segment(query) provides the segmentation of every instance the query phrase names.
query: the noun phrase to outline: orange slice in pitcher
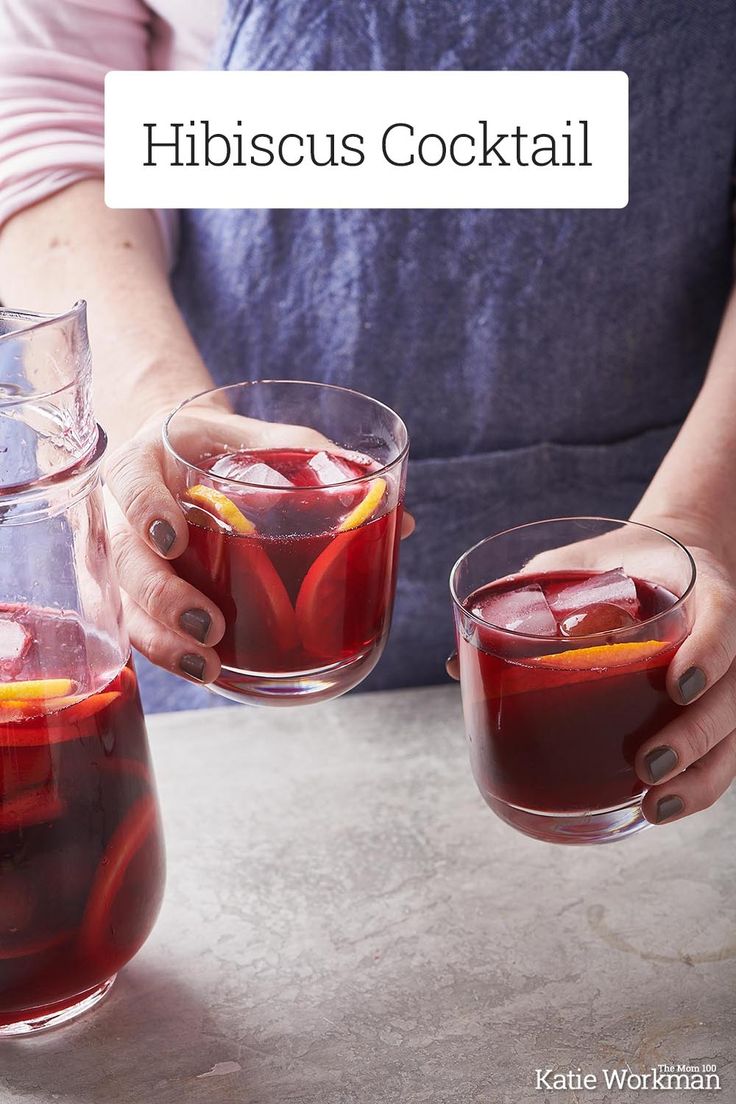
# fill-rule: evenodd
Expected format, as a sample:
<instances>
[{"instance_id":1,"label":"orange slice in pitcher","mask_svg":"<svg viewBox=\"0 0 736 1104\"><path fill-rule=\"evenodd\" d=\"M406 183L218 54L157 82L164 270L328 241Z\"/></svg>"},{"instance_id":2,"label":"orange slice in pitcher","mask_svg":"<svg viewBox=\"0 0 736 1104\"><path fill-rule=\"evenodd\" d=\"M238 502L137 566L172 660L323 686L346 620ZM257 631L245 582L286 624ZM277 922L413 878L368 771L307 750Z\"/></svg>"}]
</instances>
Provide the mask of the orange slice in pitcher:
<instances>
[{"instance_id":1,"label":"orange slice in pitcher","mask_svg":"<svg viewBox=\"0 0 736 1104\"><path fill-rule=\"evenodd\" d=\"M67 678L56 678L0 683L0 709L6 704L16 706L21 702L36 702L61 698L70 695L74 687L73 681Z\"/></svg>"},{"instance_id":2,"label":"orange slice in pitcher","mask_svg":"<svg viewBox=\"0 0 736 1104\"><path fill-rule=\"evenodd\" d=\"M156 802L151 794L145 794L131 807L113 834L95 875L79 931L79 942L85 953L93 956L106 954L115 931L111 919L116 901L125 881L128 870L140 851L147 845L155 845L158 820Z\"/></svg>"},{"instance_id":3,"label":"orange slice in pitcher","mask_svg":"<svg viewBox=\"0 0 736 1104\"><path fill-rule=\"evenodd\" d=\"M80 699L72 697L70 693L74 686L72 680L63 678L20 681L9 683L0 683L0 723L9 723L47 714L50 710L64 708L65 704Z\"/></svg>"},{"instance_id":4,"label":"orange slice in pitcher","mask_svg":"<svg viewBox=\"0 0 736 1104\"><path fill-rule=\"evenodd\" d=\"M61 817L65 805L52 785L35 790L29 790L15 795L4 801L0 807L0 832L13 831L33 825L51 822Z\"/></svg>"},{"instance_id":5,"label":"orange slice in pitcher","mask_svg":"<svg viewBox=\"0 0 736 1104\"><path fill-rule=\"evenodd\" d=\"M363 498L343 520L338 528L338 532L344 532L355 529L371 518L382 500L386 490L386 481L380 477L371 481L368 489Z\"/></svg>"},{"instance_id":6,"label":"orange slice in pitcher","mask_svg":"<svg viewBox=\"0 0 736 1104\"><path fill-rule=\"evenodd\" d=\"M0 946L0 961L41 956L55 950L64 943L73 939L76 934L76 930L65 930L48 935L36 940L26 941L10 941L7 945L3 940L3 946Z\"/></svg>"},{"instance_id":7,"label":"orange slice in pitcher","mask_svg":"<svg viewBox=\"0 0 736 1104\"><path fill-rule=\"evenodd\" d=\"M243 535L255 533L255 526L227 496L213 488L203 485L195 485L187 490L187 497L192 503L209 511L218 519L230 527L233 531Z\"/></svg>"},{"instance_id":8,"label":"orange slice in pitcher","mask_svg":"<svg viewBox=\"0 0 736 1104\"><path fill-rule=\"evenodd\" d=\"M13 755L5 757L2 769L2 785L3 797L0 805L22 792L30 789L39 790L48 785L53 780L53 763L50 748L45 746L15 747ZM0 749L4 746L0 737Z\"/></svg>"},{"instance_id":9,"label":"orange slice in pitcher","mask_svg":"<svg viewBox=\"0 0 736 1104\"><path fill-rule=\"evenodd\" d=\"M107 691L89 695L62 695L51 698L45 697L0 701L0 748L7 747L31 748L65 742L79 738L80 732L78 725L100 712L122 696L121 691ZM51 682L66 682L70 688L73 684L69 680L47 680ZM27 724L13 723L23 721L31 722Z\"/></svg>"},{"instance_id":10,"label":"orange slice in pitcher","mask_svg":"<svg viewBox=\"0 0 736 1104\"><path fill-rule=\"evenodd\" d=\"M57 700L51 703L53 711L48 714L48 720L50 724L56 723L73 724L89 718L111 705L122 696L121 691L106 690L101 692L84 697L79 695ZM62 718L60 713L61 709L65 710Z\"/></svg>"}]
</instances>

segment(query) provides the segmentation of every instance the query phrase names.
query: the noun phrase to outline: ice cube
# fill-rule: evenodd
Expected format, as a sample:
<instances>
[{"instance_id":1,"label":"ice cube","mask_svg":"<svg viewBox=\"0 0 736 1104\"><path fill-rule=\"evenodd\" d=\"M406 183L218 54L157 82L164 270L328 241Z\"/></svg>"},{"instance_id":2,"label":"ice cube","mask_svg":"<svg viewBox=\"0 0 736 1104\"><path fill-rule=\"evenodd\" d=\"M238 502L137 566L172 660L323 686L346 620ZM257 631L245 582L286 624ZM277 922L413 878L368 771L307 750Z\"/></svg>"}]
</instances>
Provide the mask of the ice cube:
<instances>
[{"instance_id":1,"label":"ice cube","mask_svg":"<svg viewBox=\"0 0 736 1104\"><path fill-rule=\"evenodd\" d=\"M307 465L313 486L329 486L329 494L336 495L340 505L346 509L355 505L356 496L354 487L346 488L340 491L339 484L356 478L356 470L345 460L338 456L322 451L311 457ZM332 484L339 485L333 488Z\"/></svg>"},{"instance_id":2,"label":"ice cube","mask_svg":"<svg viewBox=\"0 0 736 1104\"><path fill-rule=\"evenodd\" d=\"M624 608L608 603L602 603L569 615L560 622L560 630L564 636L573 638L598 633L614 631L618 629L627 628L637 624L636 618Z\"/></svg>"},{"instance_id":3,"label":"ice cube","mask_svg":"<svg viewBox=\"0 0 736 1104\"><path fill-rule=\"evenodd\" d=\"M551 637L557 636L557 622L551 611L543 590L537 583L525 587L496 594L489 593L471 606L472 613L493 625L512 631L529 635Z\"/></svg>"},{"instance_id":4,"label":"ice cube","mask_svg":"<svg viewBox=\"0 0 736 1104\"><path fill-rule=\"evenodd\" d=\"M595 574L557 590L547 589L547 596L550 609L559 621L591 607L605 605L617 607L636 619L639 611L639 602L635 582L620 568L606 572Z\"/></svg>"},{"instance_id":5,"label":"ice cube","mask_svg":"<svg viewBox=\"0 0 736 1104\"><path fill-rule=\"evenodd\" d=\"M282 488L293 487L294 483L285 476L265 463L242 459L235 455L229 455L220 458L210 469L213 475L266 487Z\"/></svg>"},{"instance_id":6,"label":"ice cube","mask_svg":"<svg viewBox=\"0 0 736 1104\"><path fill-rule=\"evenodd\" d=\"M341 483L355 478L355 472L346 461L322 451L315 454L308 462L308 468L316 475L318 484L324 486Z\"/></svg>"},{"instance_id":7,"label":"ice cube","mask_svg":"<svg viewBox=\"0 0 736 1104\"><path fill-rule=\"evenodd\" d=\"M253 462L250 458L228 455L220 458L210 469L213 475L240 481L270 489L261 491L243 489L240 493L248 508L258 510L269 510L283 503L284 496L279 493L282 489L292 488L296 485L281 473L262 461Z\"/></svg>"},{"instance_id":8,"label":"ice cube","mask_svg":"<svg viewBox=\"0 0 736 1104\"><path fill-rule=\"evenodd\" d=\"M31 644L32 639L30 634L23 625L16 621L0 618L0 674L12 676L20 670L24 658Z\"/></svg>"}]
</instances>

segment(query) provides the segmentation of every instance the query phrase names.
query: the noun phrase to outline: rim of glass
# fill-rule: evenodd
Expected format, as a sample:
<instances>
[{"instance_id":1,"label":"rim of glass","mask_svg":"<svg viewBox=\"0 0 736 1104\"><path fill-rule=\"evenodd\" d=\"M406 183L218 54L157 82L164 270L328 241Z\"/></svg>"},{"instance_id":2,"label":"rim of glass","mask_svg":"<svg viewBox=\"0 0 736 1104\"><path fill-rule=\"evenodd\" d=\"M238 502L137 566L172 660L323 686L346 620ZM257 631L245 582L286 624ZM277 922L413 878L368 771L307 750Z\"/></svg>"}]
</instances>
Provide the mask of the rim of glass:
<instances>
[{"instance_id":1,"label":"rim of glass","mask_svg":"<svg viewBox=\"0 0 736 1104\"><path fill-rule=\"evenodd\" d=\"M260 379L210 388L196 394L179 403L164 420L162 434L164 446L173 458L190 469L219 482L252 489L287 494L292 492L311 493L346 487L372 480L389 472L402 463L408 454L410 442L407 428L402 418L389 406L374 398L356 390L317 381L278 379ZM311 487L266 487L262 484L217 475L182 456L175 448L170 438L170 427L173 420L184 408L202 398L237 388L244 389L258 385L297 385L338 392L364 400L383 410L396 420L404 436L404 442L395 458L375 470L348 480Z\"/></svg>"},{"instance_id":2,"label":"rim of glass","mask_svg":"<svg viewBox=\"0 0 736 1104\"><path fill-rule=\"evenodd\" d=\"M469 556L484 545L515 532L546 525L575 522L596 522L623 527L631 527L649 531L664 539L683 553L690 567L690 577L687 587L670 607L633 626L582 635L574 638L566 638L564 642L576 645L596 639L627 634L658 621L663 617L672 613L682 606L694 589L697 576L696 563L688 548L676 538L661 530L641 522L590 515L580 515L545 519L514 526L482 539L461 554L451 569L449 580L450 592L453 603L466 617L482 627L491 628L510 637L538 642L549 641L553 638L536 634L522 633L497 625L478 616L467 609L459 597L456 588L456 578L462 564Z\"/></svg>"},{"instance_id":3,"label":"rim of glass","mask_svg":"<svg viewBox=\"0 0 736 1104\"><path fill-rule=\"evenodd\" d=\"M16 340L23 335L66 322L86 314L87 300L79 299L69 310L56 314L51 314L6 308L0 308L0 319L21 320L35 320L24 326L0 335L0 345L12 339ZM0 407L19 406L46 399L51 399L60 394L76 382L77 378L73 377L53 390L34 392L27 395L3 396L0 392ZM0 381L0 390L3 382Z\"/></svg>"},{"instance_id":4,"label":"rim of glass","mask_svg":"<svg viewBox=\"0 0 736 1104\"><path fill-rule=\"evenodd\" d=\"M54 324L58 324L73 318L85 311L87 304L84 298L76 301L72 307L65 311L54 314L21 310L13 308L0 307L0 319L18 320L22 319L31 320L30 324L0 335L0 343L32 330L37 330Z\"/></svg>"}]
</instances>

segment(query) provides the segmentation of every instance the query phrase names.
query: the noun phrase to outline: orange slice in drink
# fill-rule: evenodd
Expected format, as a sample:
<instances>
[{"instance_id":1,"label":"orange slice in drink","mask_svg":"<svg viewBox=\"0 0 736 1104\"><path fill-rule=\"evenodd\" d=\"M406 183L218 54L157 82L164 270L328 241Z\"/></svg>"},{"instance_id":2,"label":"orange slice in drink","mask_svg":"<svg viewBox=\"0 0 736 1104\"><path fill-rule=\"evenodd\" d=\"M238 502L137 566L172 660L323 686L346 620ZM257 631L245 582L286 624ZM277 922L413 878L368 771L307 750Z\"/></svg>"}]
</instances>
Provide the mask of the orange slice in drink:
<instances>
[{"instance_id":1,"label":"orange slice in drink","mask_svg":"<svg viewBox=\"0 0 736 1104\"><path fill-rule=\"evenodd\" d=\"M295 609L299 634L305 650L322 661L334 661L347 655L355 655L375 639L382 626L390 595L392 545L395 533L396 512L381 518L376 524L338 532L309 568L298 593Z\"/></svg>"},{"instance_id":2,"label":"orange slice in drink","mask_svg":"<svg viewBox=\"0 0 736 1104\"><path fill-rule=\"evenodd\" d=\"M237 612L233 639L243 641L247 650L262 648L265 662L273 661L283 653L291 651L298 643L294 608L285 585L267 553L257 540L240 542L231 565L229 587ZM224 651L220 648L221 659Z\"/></svg>"},{"instance_id":3,"label":"orange slice in drink","mask_svg":"<svg viewBox=\"0 0 736 1104\"><path fill-rule=\"evenodd\" d=\"M531 664L569 670L604 670L650 659L667 647L668 641L649 640L638 642L623 642L570 650L564 652L541 656L527 662Z\"/></svg>"},{"instance_id":4,"label":"orange slice in drink","mask_svg":"<svg viewBox=\"0 0 736 1104\"><path fill-rule=\"evenodd\" d=\"M374 610L382 605L383 572L372 570L375 558L371 554L373 543L386 540L386 532L376 533L373 538L363 533L358 544L359 529L373 517L385 494L387 481L379 477L372 480L362 499L341 522L333 539L312 564L301 585L295 608L299 636L306 651L323 660L338 658L341 651L350 651L366 642L372 634L372 615ZM379 558L385 550L376 545L376 554Z\"/></svg>"},{"instance_id":5,"label":"orange slice in drink","mask_svg":"<svg viewBox=\"0 0 736 1104\"><path fill-rule=\"evenodd\" d=\"M338 532L345 532L357 528L372 517L383 498L386 490L386 481L382 478L378 477L371 482L364 496L343 520L338 528Z\"/></svg>"},{"instance_id":6,"label":"orange slice in drink","mask_svg":"<svg viewBox=\"0 0 736 1104\"><path fill-rule=\"evenodd\" d=\"M671 642L653 640L640 642L628 642L577 649L535 657L526 657L505 666L499 676L498 693L502 697L530 691L543 691L560 687L570 687L579 682L602 679L649 669L668 663L674 653L675 645Z\"/></svg>"},{"instance_id":7,"label":"orange slice in drink","mask_svg":"<svg viewBox=\"0 0 736 1104\"><path fill-rule=\"evenodd\" d=\"M213 488L203 485L195 485L187 490L187 497L192 503L209 511L218 519L226 524L233 531L243 535L255 533L255 526L227 496Z\"/></svg>"},{"instance_id":8,"label":"orange slice in drink","mask_svg":"<svg viewBox=\"0 0 736 1104\"><path fill-rule=\"evenodd\" d=\"M195 527L208 530L213 536L204 541L192 535L190 545L179 562L180 574L217 602L217 588L229 593L237 611L235 637L261 639L264 655L291 651L298 643L294 609L284 583L258 539L234 541L237 547L228 549L228 538L233 535L257 537L256 527L227 496L211 488L201 485L189 489L188 496L194 506L203 511L202 518L192 518ZM225 646L220 646L219 653L223 658ZM214 591L207 585L213 581L216 585ZM231 532L223 529L225 524Z\"/></svg>"}]
</instances>

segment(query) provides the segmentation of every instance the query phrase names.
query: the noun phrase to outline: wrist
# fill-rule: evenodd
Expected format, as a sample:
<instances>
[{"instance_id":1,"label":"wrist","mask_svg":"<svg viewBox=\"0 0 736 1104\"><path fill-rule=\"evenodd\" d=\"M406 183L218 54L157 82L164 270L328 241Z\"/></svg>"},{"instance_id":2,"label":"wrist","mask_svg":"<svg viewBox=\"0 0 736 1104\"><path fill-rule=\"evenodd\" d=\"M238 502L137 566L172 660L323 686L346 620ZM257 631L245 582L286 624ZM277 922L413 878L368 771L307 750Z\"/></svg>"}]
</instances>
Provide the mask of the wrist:
<instances>
[{"instance_id":1,"label":"wrist","mask_svg":"<svg viewBox=\"0 0 736 1104\"><path fill-rule=\"evenodd\" d=\"M717 516L716 512L707 512L700 507L696 508L680 503L673 503L650 505L644 501L631 513L631 520L645 524L662 531L678 540L689 548L700 548L707 549L722 563L728 565L731 571L736 575L736 559L734 555L735 540L729 533L722 516Z\"/></svg>"},{"instance_id":2,"label":"wrist","mask_svg":"<svg viewBox=\"0 0 736 1104\"><path fill-rule=\"evenodd\" d=\"M105 371L95 371L95 408L112 441L116 444L122 444L147 426L157 421L160 426L166 417L183 401L214 386L212 380L199 356L185 356L171 350L157 354L149 352L134 358L134 367L126 372L123 365L105 358Z\"/></svg>"}]
</instances>

